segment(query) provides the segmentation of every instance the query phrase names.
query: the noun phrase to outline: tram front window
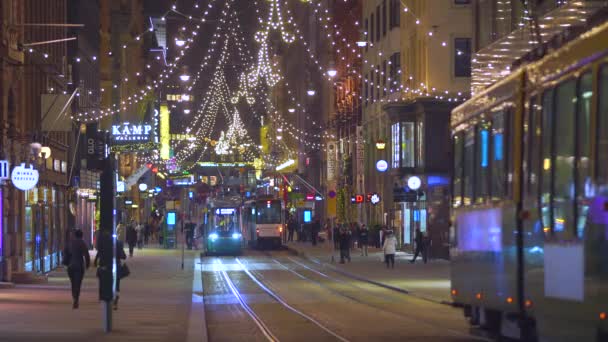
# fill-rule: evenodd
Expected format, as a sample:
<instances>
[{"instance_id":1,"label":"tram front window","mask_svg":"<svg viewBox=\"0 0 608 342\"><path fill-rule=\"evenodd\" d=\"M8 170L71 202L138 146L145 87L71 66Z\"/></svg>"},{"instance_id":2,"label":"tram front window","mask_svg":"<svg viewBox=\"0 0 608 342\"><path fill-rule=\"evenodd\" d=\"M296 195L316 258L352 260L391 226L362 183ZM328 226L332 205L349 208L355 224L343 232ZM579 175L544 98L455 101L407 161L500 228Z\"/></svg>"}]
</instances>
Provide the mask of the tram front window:
<instances>
[{"instance_id":1,"label":"tram front window","mask_svg":"<svg viewBox=\"0 0 608 342\"><path fill-rule=\"evenodd\" d=\"M281 223L281 203L278 201L268 201L259 204L257 210L256 224L270 224Z\"/></svg>"}]
</instances>

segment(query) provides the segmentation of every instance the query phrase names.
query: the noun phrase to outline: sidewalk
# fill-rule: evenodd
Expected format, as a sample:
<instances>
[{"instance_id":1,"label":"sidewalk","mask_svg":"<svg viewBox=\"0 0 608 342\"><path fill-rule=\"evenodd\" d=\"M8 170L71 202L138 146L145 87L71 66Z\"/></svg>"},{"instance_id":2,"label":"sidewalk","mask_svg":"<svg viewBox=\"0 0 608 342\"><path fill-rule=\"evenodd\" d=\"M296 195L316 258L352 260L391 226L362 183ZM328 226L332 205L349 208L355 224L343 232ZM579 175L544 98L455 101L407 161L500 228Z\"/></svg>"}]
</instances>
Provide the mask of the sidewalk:
<instances>
[{"instance_id":1,"label":"sidewalk","mask_svg":"<svg viewBox=\"0 0 608 342\"><path fill-rule=\"evenodd\" d=\"M200 297L192 291L197 277L200 283L200 275L193 277L194 262L198 252L186 251L184 271L181 270L181 250L144 249L135 251L135 257L127 260L132 275L122 280L119 309L113 312L113 331L109 334L103 334L102 317L102 304L98 302L98 286L94 267L90 268L85 276L80 302L80 309L72 310L69 280L65 271L57 270L49 275L49 283L40 285L17 285L13 288L0 290L0 341L111 341L172 341L205 341L204 314ZM195 286L195 292L202 291Z\"/></svg>"},{"instance_id":2,"label":"sidewalk","mask_svg":"<svg viewBox=\"0 0 608 342\"><path fill-rule=\"evenodd\" d=\"M320 262L346 275L383 286L410 293L410 294L436 302L445 303L451 303L450 290L450 265L448 260L433 260L424 265L420 256L414 265L409 262L413 256L403 252L398 252L395 259L395 269L387 269L383 261L383 254L380 249L369 248L367 257L360 256L361 250L357 248L351 250L352 263L340 264L339 251L334 251L326 241L314 247L309 243L292 242L287 244L287 248L296 254L312 261Z\"/></svg>"}]
</instances>

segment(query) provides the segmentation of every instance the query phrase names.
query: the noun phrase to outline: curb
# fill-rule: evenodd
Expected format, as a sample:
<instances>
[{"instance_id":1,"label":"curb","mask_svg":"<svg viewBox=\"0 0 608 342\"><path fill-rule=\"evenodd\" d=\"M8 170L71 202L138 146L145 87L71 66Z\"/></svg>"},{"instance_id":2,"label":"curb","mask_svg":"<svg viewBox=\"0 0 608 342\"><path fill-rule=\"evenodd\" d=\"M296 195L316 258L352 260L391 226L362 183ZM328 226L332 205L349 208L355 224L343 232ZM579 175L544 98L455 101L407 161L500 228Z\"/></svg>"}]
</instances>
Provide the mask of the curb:
<instances>
[{"instance_id":1,"label":"curb","mask_svg":"<svg viewBox=\"0 0 608 342\"><path fill-rule=\"evenodd\" d=\"M439 304L451 306L455 306L454 302L443 300L439 300L422 295L417 294L405 289L382 283L342 270L327 262L321 261L316 258L312 257L307 254L289 246L286 246L287 250L293 255L300 257L309 261L329 268L338 273L350 278L354 279L371 284L397 292L415 297L424 300Z\"/></svg>"},{"instance_id":2,"label":"curb","mask_svg":"<svg viewBox=\"0 0 608 342\"><path fill-rule=\"evenodd\" d=\"M198 265L202 265L202 252L200 256L193 258L193 273L192 296L192 300L187 329L187 333L186 342L195 342L208 341L208 334L207 323L205 313L205 308L203 291L204 291L202 280L202 270L197 269Z\"/></svg>"}]
</instances>

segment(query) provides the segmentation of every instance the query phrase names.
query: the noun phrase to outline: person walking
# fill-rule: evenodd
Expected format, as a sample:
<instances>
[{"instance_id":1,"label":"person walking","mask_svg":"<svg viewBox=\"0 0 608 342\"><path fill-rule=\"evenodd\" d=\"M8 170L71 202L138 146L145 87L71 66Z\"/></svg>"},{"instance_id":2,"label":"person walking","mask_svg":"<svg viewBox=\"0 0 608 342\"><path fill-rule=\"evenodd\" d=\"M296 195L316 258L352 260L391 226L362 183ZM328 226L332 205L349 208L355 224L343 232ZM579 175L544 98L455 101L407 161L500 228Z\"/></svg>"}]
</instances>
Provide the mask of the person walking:
<instances>
[{"instance_id":1,"label":"person walking","mask_svg":"<svg viewBox=\"0 0 608 342\"><path fill-rule=\"evenodd\" d=\"M90 266L90 257L87 245L86 244L83 239L83 234L82 230L77 230L73 232L74 237L64 251L64 257L63 264L67 266L67 270L71 285L71 290L73 301L73 309L78 309L79 305L79 299L83 277L85 272Z\"/></svg>"},{"instance_id":2,"label":"person walking","mask_svg":"<svg viewBox=\"0 0 608 342\"><path fill-rule=\"evenodd\" d=\"M425 241L424 237L420 229L421 228L417 228L415 234L414 243L415 241L415 253L413 259L409 262L414 264L419 254L422 255L423 261L425 263L427 262Z\"/></svg>"},{"instance_id":3,"label":"person walking","mask_svg":"<svg viewBox=\"0 0 608 342\"><path fill-rule=\"evenodd\" d=\"M135 227L136 225L134 221L129 225L127 226L126 235L126 241L128 245L129 249L129 257L133 257L133 252L138 240L137 235L137 230L136 232Z\"/></svg>"},{"instance_id":4,"label":"person walking","mask_svg":"<svg viewBox=\"0 0 608 342\"><path fill-rule=\"evenodd\" d=\"M340 222L333 227L333 234L334 248L335 250L339 250L340 248Z\"/></svg>"},{"instance_id":5,"label":"person walking","mask_svg":"<svg viewBox=\"0 0 608 342\"><path fill-rule=\"evenodd\" d=\"M397 240L392 231L389 230L385 233L386 237L383 246L383 250L385 258L386 267L389 268L389 266L394 269L395 257L397 246Z\"/></svg>"},{"instance_id":6,"label":"person walking","mask_svg":"<svg viewBox=\"0 0 608 342\"><path fill-rule=\"evenodd\" d=\"M321 226L320 220L317 217L311 226L311 237L312 245L315 246L317 245L317 240L318 236Z\"/></svg>"},{"instance_id":7,"label":"person walking","mask_svg":"<svg viewBox=\"0 0 608 342\"><path fill-rule=\"evenodd\" d=\"M361 250L361 256L368 256L368 251L369 235L369 231L366 225L362 223L359 233L359 243Z\"/></svg>"},{"instance_id":8,"label":"person walking","mask_svg":"<svg viewBox=\"0 0 608 342\"><path fill-rule=\"evenodd\" d=\"M340 263L343 264L345 263L345 258L349 262L351 261L350 252L351 236L351 232L349 227L345 225L341 228L339 237L340 253Z\"/></svg>"},{"instance_id":9,"label":"person walking","mask_svg":"<svg viewBox=\"0 0 608 342\"><path fill-rule=\"evenodd\" d=\"M113 260L112 256L113 252L113 245L111 235L106 231L106 238L98 244L97 250L98 251L94 261L95 266L105 270L108 268L112 269L112 261L110 264L106 265L107 260ZM113 309L118 310L118 303L120 295L120 289L122 268L124 267L124 261L127 257L124 251L124 243L117 237L116 242L116 281L115 292L113 302ZM121 236L121 231L117 229L117 236ZM100 298L102 290L100 286ZM99 269L97 274L100 274Z\"/></svg>"},{"instance_id":10,"label":"person walking","mask_svg":"<svg viewBox=\"0 0 608 342\"><path fill-rule=\"evenodd\" d=\"M296 231L297 225L297 224L293 216L291 216L287 224L288 232L288 242L293 242L293 237L295 229Z\"/></svg>"},{"instance_id":11,"label":"person walking","mask_svg":"<svg viewBox=\"0 0 608 342\"><path fill-rule=\"evenodd\" d=\"M140 223L136 226L137 242L137 246L140 251L143 247L144 239L144 225Z\"/></svg>"}]
</instances>

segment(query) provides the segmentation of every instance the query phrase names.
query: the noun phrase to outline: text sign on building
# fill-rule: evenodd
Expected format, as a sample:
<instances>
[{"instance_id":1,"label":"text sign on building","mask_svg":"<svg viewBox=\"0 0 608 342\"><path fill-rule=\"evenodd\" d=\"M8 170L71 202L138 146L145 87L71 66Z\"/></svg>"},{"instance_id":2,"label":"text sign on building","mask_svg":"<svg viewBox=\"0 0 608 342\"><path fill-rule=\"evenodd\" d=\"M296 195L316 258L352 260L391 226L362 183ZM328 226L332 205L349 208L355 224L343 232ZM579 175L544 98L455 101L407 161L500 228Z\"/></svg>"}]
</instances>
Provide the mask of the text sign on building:
<instances>
[{"instance_id":1,"label":"text sign on building","mask_svg":"<svg viewBox=\"0 0 608 342\"><path fill-rule=\"evenodd\" d=\"M152 141L152 125L144 123L142 124L131 124L125 121L125 123L112 126L111 136L113 145L114 144L144 143Z\"/></svg>"},{"instance_id":2,"label":"text sign on building","mask_svg":"<svg viewBox=\"0 0 608 342\"><path fill-rule=\"evenodd\" d=\"M0 163L0 181L6 180L10 178L9 167L9 161L5 160L1 160Z\"/></svg>"},{"instance_id":3,"label":"text sign on building","mask_svg":"<svg viewBox=\"0 0 608 342\"><path fill-rule=\"evenodd\" d=\"M20 166L16 166L12 171L11 176L11 180L14 186L19 189L23 191L29 190L33 188L37 185L39 178L39 174L38 170L34 169L32 165L27 168L23 162Z\"/></svg>"}]
</instances>

